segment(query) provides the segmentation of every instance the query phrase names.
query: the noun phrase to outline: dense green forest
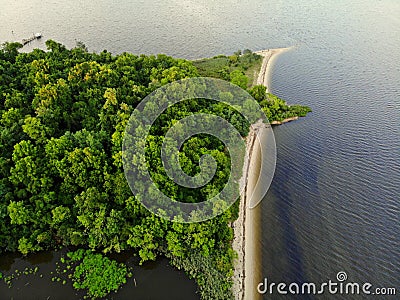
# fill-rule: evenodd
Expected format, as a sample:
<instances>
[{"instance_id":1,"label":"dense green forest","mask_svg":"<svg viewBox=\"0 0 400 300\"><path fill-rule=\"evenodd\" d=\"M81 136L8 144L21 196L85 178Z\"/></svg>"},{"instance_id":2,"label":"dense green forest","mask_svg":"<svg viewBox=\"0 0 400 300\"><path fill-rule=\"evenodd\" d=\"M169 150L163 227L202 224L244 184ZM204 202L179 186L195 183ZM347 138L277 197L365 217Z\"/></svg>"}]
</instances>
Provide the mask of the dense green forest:
<instances>
[{"instance_id":1,"label":"dense green forest","mask_svg":"<svg viewBox=\"0 0 400 300\"><path fill-rule=\"evenodd\" d=\"M0 251L19 251L25 255L31 252L70 246L106 253L134 249L141 261L154 260L161 255L168 257L173 265L184 270L197 281L202 299L232 299L231 279L235 254L231 247L233 232L230 224L237 216L237 203L217 218L201 223L184 224L167 221L148 212L133 195L125 179L121 157L123 134L130 115L138 103L147 95L162 85L181 79L203 75L191 62L162 55L150 56L128 54L113 55L109 52L91 53L81 44L71 50L49 39L46 43L48 51L36 49L29 53L19 53L20 43L5 43L0 52ZM196 193L166 184L166 174L162 173L162 165L157 157L163 135L173 121L198 111L212 112L227 118L238 127L243 136L247 135L248 125L240 121L240 115L232 109L219 103L202 101L194 106L188 102L166 111L155 125L147 142L147 157L152 162L151 169L158 179L160 187L167 187L165 193L179 193L181 201L193 202L202 201L224 185L226 168L231 159L219 142L210 136L196 136L185 142L180 159L184 162L186 172L191 175L198 173L198 156L207 152L217 158L219 172L208 188ZM265 87L257 86L248 90L259 101L270 120L278 120L294 112L280 98L265 94ZM231 81L240 85L245 75L241 69L239 56L234 70L225 69ZM76 287L85 288L84 283L76 283ZM98 296L97 291L93 291L92 296Z\"/></svg>"}]
</instances>

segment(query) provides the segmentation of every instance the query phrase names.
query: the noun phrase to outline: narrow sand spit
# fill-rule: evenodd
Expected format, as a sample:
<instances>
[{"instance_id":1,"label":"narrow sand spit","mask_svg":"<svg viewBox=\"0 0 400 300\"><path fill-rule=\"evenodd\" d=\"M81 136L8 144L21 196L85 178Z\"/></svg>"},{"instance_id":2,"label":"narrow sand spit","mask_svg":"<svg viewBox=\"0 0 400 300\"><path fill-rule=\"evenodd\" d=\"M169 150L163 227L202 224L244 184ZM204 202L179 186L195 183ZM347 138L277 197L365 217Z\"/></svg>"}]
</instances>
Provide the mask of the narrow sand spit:
<instances>
[{"instance_id":1,"label":"narrow sand spit","mask_svg":"<svg viewBox=\"0 0 400 300\"><path fill-rule=\"evenodd\" d=\"M250 209L248 206L250 196L257 197L256 193L253 194L260 173L261 165L261 147L263 147L263 140L259 138L266 129L266 125L261 122L257 122L251 126L249 134L246 139L246 151L243 169L243 174L240 183L240 192L239 215L238 219L233 222L234 236L232 246L239 256L235 262L233 280L233 295L236 300L256 300L262 297L257 291L257 286L261 279L262 275L261 250L259 243L261 237L260 224L260 206ZM279 54L289 50L291 48L281 48L258 51L257 54L264 56L261 68L257 80L257 84L266 85L268 93L268 87L270 72L274 58Z\"/></svg>"},{"instance_id":2,"label":"narrow sand spit","mask_svg":"<svg viewBox=\"0 0 400 300\"><path fill-rule=\"evenodd\" d=\"M238 254L238 260L235 262L233 291L235 299L240 300L245 299L258 300L260 296L257 292L256 288L261 279L261 248L256 246L260 239L260 206L250 209L248 205L251 197L258 197L254 194L254 189L259 177L261 166L261 149L263 142L260 137L265 129L265 125L261 121L252 125L248 136L246 139L246 152L245 161L243 169L243 175L240 181L240 188L241 192L239 207L239 217L233 224L234 233L233 248Z\"/></svg>"},{"instance_id":3,"label":"narrow sand spit","mask_svg":"<svg viewBox=\"0 0 400 300\"><path fill-rule=\"evenodd\" d=\"M288 51L294 47L287 47L289 48L284 48L272 49L257 51L255 53L264 57L263 60L261 68L259 74L258 73L257 85L262 85L266 86L267 90L268 93L269 91L269 84L271 72L271 70L273 66L274 61L278 55L284 52Z\"/></svg>"}]
</instances>

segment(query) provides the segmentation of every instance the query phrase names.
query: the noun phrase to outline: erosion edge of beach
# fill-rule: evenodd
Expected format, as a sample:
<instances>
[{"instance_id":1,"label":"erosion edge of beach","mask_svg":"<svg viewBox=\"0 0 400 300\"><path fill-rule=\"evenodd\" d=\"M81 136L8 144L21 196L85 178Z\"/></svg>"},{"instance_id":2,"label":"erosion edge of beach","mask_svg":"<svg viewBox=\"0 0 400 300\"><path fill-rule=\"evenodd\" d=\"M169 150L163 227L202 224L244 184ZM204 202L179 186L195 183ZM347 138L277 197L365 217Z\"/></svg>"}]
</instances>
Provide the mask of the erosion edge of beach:
<instances>
[{"instance_id":1,"label":"erosion edge of beach","mask_svg":"<svg viewBox=\"0 0 400 300\"><path fill-rule=\"evenodd\" d=\"M260 158L263 141L256 137L261 136L260 131L265 130L265 124L260 122L251 125L249 134L246 139L246 152L244 162L242 177L240 181L240 191L239 216L233 223L234 237L232 245L233 249L239 255L235 261L234 266L233 285L232 289L235 300L256 300L262 297L257 291L257 285L260 281L262 272L261 267L261 251L259 244L261 235L260 226L260 205L252 209L248 207L249 196L253 195L253 190L257 182L261 167L261 163ZM262 63L258 76L256 84L260 84L265 85L269 93L269 83L274 60L278 55L291 49L292 48L281 48L264 50L254 52L264 57Z\"/></svg>"}]
</instances>

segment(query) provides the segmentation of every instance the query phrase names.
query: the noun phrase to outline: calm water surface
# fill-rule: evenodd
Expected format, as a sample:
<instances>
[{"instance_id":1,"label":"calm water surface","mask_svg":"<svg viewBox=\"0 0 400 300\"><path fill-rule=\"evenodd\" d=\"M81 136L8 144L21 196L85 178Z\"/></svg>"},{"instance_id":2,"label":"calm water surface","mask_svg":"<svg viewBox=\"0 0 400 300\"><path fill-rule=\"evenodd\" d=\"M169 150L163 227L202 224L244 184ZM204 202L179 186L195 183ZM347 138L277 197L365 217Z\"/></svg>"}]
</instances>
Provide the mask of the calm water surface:
<instances>
[{"instance_id":1,"label":"calm water surface","mask_svg":"<svg viewBox=\"0 0 400 300\"><path fill-rule=\"evenodd\" d=\"M176 57L195 58L231 53L239 49L249 48L255 50L278 47L296 46L294 50L284 54L277 60L271 83L272 91L292 103L306 104L313 108L313 113L306 118L275 128L278 151L278 161L276 173L271 189L263 203L263 275L274 281L297 282L334 280L339 271L347 272L350 281L369 282L378 287L396 287L400 293L400 25L400 4L399 0L309 1L281 0L219 1L204 0L108 1L91 1L29 0L11 1L1 0L0 18L2 22L0 41L28 38L34 32L42 32L44 39L52 38L72 48L77 40L85 42L90 51L108 50L114 53L130 52L139 53L165 53ZM157 267L154 273L164 278L174 273L172 269ZM44 48L44 41L35 41L23 49L29 51L35 47ZM171 279L170 288L179 288L182 278ZM320 299L331 299L327 294ZM148 291L156 290L149 285Z\"/></svg>"},{"instance_id":2,"label":"calm water surface","mask_svg":"<svg viewBox=\"0 0 400 300\"><path fill-rule=\"evenodd\" d=\"M345 4L340 1L318 5L315 0L306 5L287 4L287 9L282 17L284 27L301 26L303 33L297 35L302 42L296 51L289 52L277 62L272 82L272 90L280 96L311 106L314 112L305 119L275 129L278 146L278 166L274 183L264 202L264 267L266 275L271 279L298 282L335 280L338 271L345 271L352 282L370 282L376 287L400 287L400 54L398 50L400 44L400 2L390 1L354 1Z\"/></svg>"}]
</instances>

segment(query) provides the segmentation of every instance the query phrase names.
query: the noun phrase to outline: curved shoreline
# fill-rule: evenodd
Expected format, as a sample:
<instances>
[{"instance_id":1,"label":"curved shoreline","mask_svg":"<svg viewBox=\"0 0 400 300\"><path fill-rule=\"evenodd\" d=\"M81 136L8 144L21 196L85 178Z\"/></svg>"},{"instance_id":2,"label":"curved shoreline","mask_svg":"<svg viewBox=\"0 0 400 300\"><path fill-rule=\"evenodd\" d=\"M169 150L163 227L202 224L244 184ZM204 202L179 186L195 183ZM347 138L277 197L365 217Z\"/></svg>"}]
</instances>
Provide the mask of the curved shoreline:
<instances>
[{"instance_id":1,"label":"curved shoreline","mask_svg":"<svg viewBox=\"0 0 400 300\"><path fill-rule=\"evenodd\" d=\"M292 117L284 119L281 121L273 121L269 123L272 125L282 125L282 124L297 120L300 118L297 116L294 117Z\"/></svg>"},{"instance_id":2,"label":"curved shoreline","mask_svg":"<svg viewBox=\"0 0 400 300\"><path fill-rule=\"evenodd\" d=\"M267 93L269 93L269 86L271 74L272 67L274 62L279 55L292 49L294 48L292 47L285 47L287 48L282 48L272 49L262 50L254 52L255 53L261 56L263 56L263 60L258 76L257 81L257 85L263 85L267 88Z\"/></svg>"},{"instance_id":3,"label":"curved shoreline","mask_svg":"<svg viewBox=\"0 0 400 300\"><path fill-rule=\"evenodd\" d=\"M260 152L263 142L257 139L257 133L265 127L264 123L259 122L251 125L249 134L246 139L246 152L244 162L242 178L240 180L240 190L239 215L232 225L234 232L232 247L238 256L234 263L233 285L232 289L235 300L256 300L262 297L257 291L257 285L260 281L261 277L261 250L258 246L260 235L260 206L250 209L247 204L248 195L252 195L254 187L258 179L260 170ZM258 75L257 84L266 85L268 93L268 86L271 70L273 65L273 61L278 55L291 49L292 48L280 48L257 51L256 53L264 57L261 68Z\"/></svg>"}]
</instances>

